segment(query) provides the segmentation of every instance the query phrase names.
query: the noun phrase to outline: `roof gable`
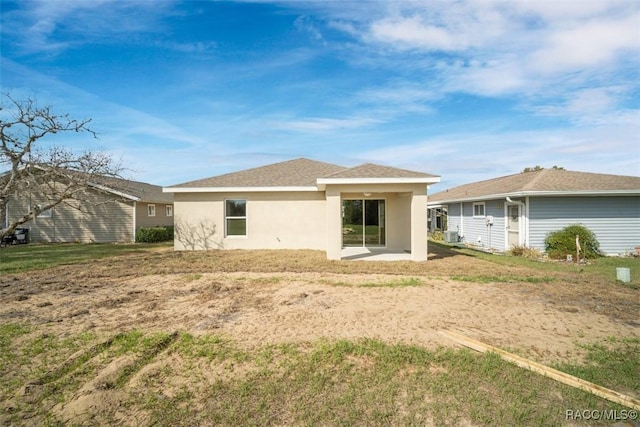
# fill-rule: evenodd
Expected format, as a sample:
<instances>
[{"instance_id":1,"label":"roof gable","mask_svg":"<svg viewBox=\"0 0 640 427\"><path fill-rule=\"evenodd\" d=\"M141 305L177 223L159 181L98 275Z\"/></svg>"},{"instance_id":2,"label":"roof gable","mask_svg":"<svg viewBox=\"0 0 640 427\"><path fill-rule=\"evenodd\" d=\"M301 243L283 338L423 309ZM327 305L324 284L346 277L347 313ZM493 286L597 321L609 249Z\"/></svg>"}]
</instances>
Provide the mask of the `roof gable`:
<instances>
[{"instance_id":1,"label":"roof gable","mask_svg":"<svg viewBox=\"0 0 640 427\"><path fill-rule=\"evenodd\" d=\"M366 163L361 165L344 170L329 176L321 177L324 178L434 178L438 176L419 172L413 171L392 167L384 166L370 163Z\"/></svg>"},{"instance_id":2,"label":"roof gable","mask_svg":"<svg viewBox=\"0 0 640 427\"><path fill-rule=\"evenodd\" d=\"M430 195L431 200L439 202L487 198L492 196L545 194L561 193L566 194L622 192L636 193L640 194L640 177L570 171L562 169L544 169L537 171L525 172L467 184Z\"/></svg>"}]
</instances>

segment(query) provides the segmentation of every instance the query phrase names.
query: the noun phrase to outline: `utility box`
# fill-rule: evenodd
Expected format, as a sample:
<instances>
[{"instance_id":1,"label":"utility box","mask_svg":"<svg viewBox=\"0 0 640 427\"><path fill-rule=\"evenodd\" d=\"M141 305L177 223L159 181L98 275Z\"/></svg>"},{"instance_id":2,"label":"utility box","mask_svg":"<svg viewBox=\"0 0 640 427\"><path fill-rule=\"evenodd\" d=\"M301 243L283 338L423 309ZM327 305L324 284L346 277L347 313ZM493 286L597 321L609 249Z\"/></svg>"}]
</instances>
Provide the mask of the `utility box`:
<instances>
[{"instance_id":1,"label":"utility box","mask_svg":"<svg viewBox=\"0 0 640 427\"><path fill-rule=\"evenodd\" d=\"M630 274L630 269L628 268L616 268L617 280L621 281L625 283L629 283L631 281Z\"/></svg>"},{"instance_id":2,"label":"utility box","mask_svg":"<svg viewBox=\"0 0 640 427\"><path fill-rule=\"evenodd\" d=\"M446 231L445 234L444 238L446 243L457 243L458 241L458 232L456 231Z\"/></svg>"}]
</instances>

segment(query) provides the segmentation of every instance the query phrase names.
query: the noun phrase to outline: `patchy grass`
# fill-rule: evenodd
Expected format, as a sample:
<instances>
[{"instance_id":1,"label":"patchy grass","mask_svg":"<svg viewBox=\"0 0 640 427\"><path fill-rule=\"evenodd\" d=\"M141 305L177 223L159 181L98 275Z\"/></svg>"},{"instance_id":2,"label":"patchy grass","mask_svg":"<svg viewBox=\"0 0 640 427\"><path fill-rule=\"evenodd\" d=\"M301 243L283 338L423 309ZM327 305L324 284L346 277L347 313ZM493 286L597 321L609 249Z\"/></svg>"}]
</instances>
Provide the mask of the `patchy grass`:
<instances>
[{"instance_id":1,"label":"patchy grass","mask_svg":"<svg viewBox=\"0 0 640 427\"><path fill-rule=\"evenodd\" d=\"M214 335L204 335L128 332L109 337L83 334L65 338L47 335L47 346L40 345L43 336L27 325L13 324L0 327L0 342L3 351L15 355L0 368L0 387L3 404L0 408L0 424L20 424L25 418L34 424L80 424L87 423L161 425L381 425L565 425L565 409L620 410L624 408L503 361L497 355L476 353L466 349L439 348L435 350L404 344L390 344L372 339L352 340L322 340L310 343L267 345L251 349L240 349L230 340ZM606 386L639 395L638 370L639 339L611 340L586 346L587 358L583 365L560 365L560 369ZM74 418L63 409L82 400L93 408L84 417ZM86 384L115 366L109 380L87 388ZM589 420L577 425L610 425L607 421ZM128 363L116 364L123 357Z\"/></svg>"},{"instance_id":2,"label":"patchy grass","mask_svg":"<svg viewBox=\"0 0 640 427\"><path fill-rule=\"evenodd\" d=\"M0 249L0 274L21 272L31 270L44 269L65 264L70 264L134 253L144 253L155 249L171 247L171 244L164 243L160 244L99 244L43 244L11 245Z\"/></svg>"},{"instance_id":3,"label":"patchy grass","mask_svg":"<svg viewBox=\"0 0 640 427\"><path fill-rule=\"evenodd\" d=\"M457 281L480 283L519 283L523 282L530 283L550 283L557 279L548 276L536 277L526 277L505 275L501 276L485 275L480 275L476 276L452 276L451 279Z\"/></svg>"}]
</instances>

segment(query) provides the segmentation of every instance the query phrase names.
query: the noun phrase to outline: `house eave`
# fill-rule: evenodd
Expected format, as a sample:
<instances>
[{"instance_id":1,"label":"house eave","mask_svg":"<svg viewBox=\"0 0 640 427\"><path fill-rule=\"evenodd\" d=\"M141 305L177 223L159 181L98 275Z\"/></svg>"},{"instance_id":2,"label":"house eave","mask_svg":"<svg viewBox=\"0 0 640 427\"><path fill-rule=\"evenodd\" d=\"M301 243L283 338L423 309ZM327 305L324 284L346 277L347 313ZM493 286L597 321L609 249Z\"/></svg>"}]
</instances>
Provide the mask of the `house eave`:
<instances>
[{"instance_id":1,"label":"house eave","mask_svg":"<svg viewBox=\"0 0 640 427\"><path fill-rule=\"evenodd\" d=\"M111 188L100 184L92 183L88 183L89 186L93 187L102 191L104 191L132 201L138 201L142 200L139 197L135 196L115 190Z\"/></svg>"},{"instance_id":2,"label":"house eave","mask_svg":"<svg viewBox=\"0 0 640 427\"><path fill-rule=\"evenodd\" d=\"M163 193L231 193L264 192L315 192L319 191L317 186L288 186L270 187L265 187L167 187L163 188Z\"/></svg>"},{"instance_id":3,"label":"house eave","mask_svg":"<svg viewBox=\"0 0 640 427\"><path fill-rule=\"evenodd\" d=\"M577 191L525 191L505 193L500 193L470 197L428 201L428 206L437 205L445 205L450 203L454 203L480 201L510 198L535 197L568 197L591 196L627 196L640 195L640 190L591 190Z\"/></svg>"}]
</instances>

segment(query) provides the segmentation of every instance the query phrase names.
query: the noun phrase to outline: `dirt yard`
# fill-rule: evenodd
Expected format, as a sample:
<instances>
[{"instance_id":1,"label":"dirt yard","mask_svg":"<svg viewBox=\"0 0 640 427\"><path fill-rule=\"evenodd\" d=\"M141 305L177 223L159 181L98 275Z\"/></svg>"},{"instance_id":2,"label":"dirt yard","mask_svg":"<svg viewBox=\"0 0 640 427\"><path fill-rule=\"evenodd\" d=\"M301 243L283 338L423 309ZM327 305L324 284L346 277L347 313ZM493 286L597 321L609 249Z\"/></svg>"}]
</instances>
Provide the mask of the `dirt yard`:
<instances>
[{"instance_id":1,"label":"dirt yard","mask_svg":"<svg viewBox=\"0 0 640 427\"><path fill-rule=\"evenodd\" d=\"M492 282L453 280L459 274L524 276L536 278L542 274L528 269L502 266L463 255L438 257L425 263L407 263L405 268L390 265L376 266L360 261L346 261L309 268L288 261L296 272L279 271L264 257L264 268L246 267L231 254L205 254L183 255L167 250L148 256L130 256L0 277L0 322L39 325L48 333L70 335L85 331L114 333L135 329L145 331L186 331L193 334L223 334L249 348L267 343L311 341L321 337L354 339L364 337L429 346L454 345L438 334L438 330L454 330L481 341L518 352L540 361L580 358L579 343L591 342L608 337L640 337L640 297L638 291L617 285L582 280L577 276L558 274L547 280Z\"/></svg>"}]
</instances>

